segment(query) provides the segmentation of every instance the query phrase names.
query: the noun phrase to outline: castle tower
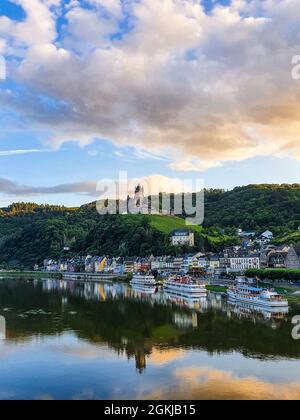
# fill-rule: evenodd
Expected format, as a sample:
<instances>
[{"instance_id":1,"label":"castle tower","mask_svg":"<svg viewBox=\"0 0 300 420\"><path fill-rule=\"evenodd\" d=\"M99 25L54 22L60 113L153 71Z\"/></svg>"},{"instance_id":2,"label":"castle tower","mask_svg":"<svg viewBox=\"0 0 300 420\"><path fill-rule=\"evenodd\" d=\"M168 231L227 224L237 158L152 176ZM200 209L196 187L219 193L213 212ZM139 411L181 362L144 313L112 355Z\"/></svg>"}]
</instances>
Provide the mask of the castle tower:
<instances>
[{"instance_id":1,"label":"castle tower","mask_svg":"<svg viewBox=\"0 0 300 420\"><path fill-rule=\"evenodd\" d=\"M135 189L135 194L134 199L137 207L141 207L142 208L144 204L144 189L139 183Z\"/></svg>"},{"instance_id":2,"label":"castle tower","mask_svg":"<svg viewBox=\"0 0 300 420\"><path fill-rule=\"evenodd\" d=\"M144 189L139 183L135 189L135 201L139 204L137 205L141 205L143 203L144 199Z\"/></svg>"}]
</instances>

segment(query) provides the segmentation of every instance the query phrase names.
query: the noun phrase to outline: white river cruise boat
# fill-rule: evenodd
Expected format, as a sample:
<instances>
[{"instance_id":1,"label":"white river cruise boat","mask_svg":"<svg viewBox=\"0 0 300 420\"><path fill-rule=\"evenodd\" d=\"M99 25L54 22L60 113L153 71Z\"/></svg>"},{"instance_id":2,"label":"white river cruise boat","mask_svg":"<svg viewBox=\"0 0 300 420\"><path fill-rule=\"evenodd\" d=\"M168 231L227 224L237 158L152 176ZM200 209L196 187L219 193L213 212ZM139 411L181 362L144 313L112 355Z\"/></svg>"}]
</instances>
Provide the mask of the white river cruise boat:
<instances>
[{"instance_id":1,"label":"white river cruise boat","mask_svg":"<svg viewBox=\"0 0 300 420\"><path fill-rule=\"evenodd\" d=\"M266 308L288 308L289 305L287 300L276 292L267 289L263 289L256 286L254 282L248 281L245 279L238 279L236 286L229 288L227 292L228 297L230 301L237 302L243 302Z\"/></svg>"},{"instance_id":2,"label":"white river cruise boat","mask_svg":"<svg viewBox=\"0 0 300 420\"><path fill-rule=\"evenodd\" d=\"M184 297L193 298L197 298L206 297L207 294L206 285L204 282L194 281L190 276L185 276L183 277L172 277L164 282L164 288L168 291L170 291Z\"/></svg>"},{"instance_id":3,"label":"white river cruise boat","mask_svg":"<svg viewBox=\"0 0 300 420\"><path fill-rule=\"evenodd\" d=\"M137 273L138 274L134 274L134 275L131 281L130 280L131 285L148 286L155 286L156 284L156 282L154 276L150 275Z\"/></svg>"}]
</instances>

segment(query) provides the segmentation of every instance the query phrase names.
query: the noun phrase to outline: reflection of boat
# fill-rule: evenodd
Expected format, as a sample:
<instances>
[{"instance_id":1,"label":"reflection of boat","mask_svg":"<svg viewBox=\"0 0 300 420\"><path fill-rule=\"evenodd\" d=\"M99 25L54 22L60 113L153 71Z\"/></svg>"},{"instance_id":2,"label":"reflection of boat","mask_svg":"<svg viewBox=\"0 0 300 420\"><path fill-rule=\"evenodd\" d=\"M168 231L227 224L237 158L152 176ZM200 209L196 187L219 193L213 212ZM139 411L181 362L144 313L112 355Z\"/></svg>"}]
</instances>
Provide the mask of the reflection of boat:
<instances>
[{"instance_id":1,"label":"reflection of boat","mask_svg":"<svg viewBox=\"0 0 300 420\"><path fill-rule=\"evenodd\" d=\"M140 284L132 284L132 290L138 292L148 294L153 294L156 292L156 288L154 285L154 287L150 285Z\"/></svg>"},{"instance_id":2,"label":"reflection of boat","mask_svg":"<svg viewBox=\"0 0 300 420\"><path fill-rule=\"evenodd\" d=\"M203 282L193 280L192 278L188 276L182 277L172 277L164 282L164 288L169 291L175 292L177 294L185 297L189 297L198 298L205 297L207 293L205 283Z\"/></svg>"},{"instance_id":3,"label":"reflection of boat","mask_svg":"<svg viewBox=\"0 0 300 420\"><path fill-rule=\"evenodd\" d=\"M273 307L263 307L247 303L239 302L230 302L230 299L228 303L229 303L232 313L240 317L245 317L249 318L253 317L255 318L259 316L267 320L275 319L278 320L284 319L289 312L288 307L275 308Z\"/></svg>"},{"instance_id":4,"label":"reflection of boat","mask_svg":"<svg viewBox=\"0 0 300 420\"><path fill-rule=\"evenodd\" d=\"M240 278L242 279L238 279L236 286L229 288L227 293L230 301L237 302L235 301L243 302L267 308L288 308L288 301L281 296L277 292L257 287L253 282L254 281L244 279Z\"/></svg>"},{"instance_id":5,"label":"reflection of boat","mask_svg":"<svg viewBox=\"0 0 300 420\"><path fill-rule=\"evenodd\" d=\"M179 294L170 291L166 291L164 294L165 297L167 302L174 304L178 306L196 310L199 311L205 309L207 309L207 301L205 296L198 298L192 296L188 297L185 297Z\"/></svg>"},{"instance_id":6,"label":"reflection of boat","mask_svg":"<svg viewBox=\"0 0 300 420\"><path fill-rule=\"evenodd\" d=\"M138 273L134 275L130 283L133 285L142 285L155 286L156 282L154 276L150 275L146 275Z\"/></svg>"}]
</instances>

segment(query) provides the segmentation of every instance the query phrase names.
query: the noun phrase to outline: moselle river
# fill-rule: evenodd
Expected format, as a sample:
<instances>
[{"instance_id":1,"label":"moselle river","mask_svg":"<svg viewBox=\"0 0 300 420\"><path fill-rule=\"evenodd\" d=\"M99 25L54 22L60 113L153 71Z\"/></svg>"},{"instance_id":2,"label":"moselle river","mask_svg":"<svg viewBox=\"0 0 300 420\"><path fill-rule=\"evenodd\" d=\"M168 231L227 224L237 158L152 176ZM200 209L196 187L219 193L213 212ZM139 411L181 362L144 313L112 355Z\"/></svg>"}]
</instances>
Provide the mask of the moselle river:
<instances>
[{"instance_id":1,"label":"moselle river","mask_svg":"<svg viewBox=\"0 0 300 420\"><path fill-rule=\"evenodd\" d=\"M292 317L300 313L300 307L292 306L289 313L269 313L253 307L228 305L225 297L213 293L200 301L189 301L158 291L153 295L136 290L125 284L115 283L83 283L44 279L40 280L2 279L0 285L1 338L0 343L0 399L242 399L300 399L300 342L292 338Z\"/></svg>"}]
</instances>

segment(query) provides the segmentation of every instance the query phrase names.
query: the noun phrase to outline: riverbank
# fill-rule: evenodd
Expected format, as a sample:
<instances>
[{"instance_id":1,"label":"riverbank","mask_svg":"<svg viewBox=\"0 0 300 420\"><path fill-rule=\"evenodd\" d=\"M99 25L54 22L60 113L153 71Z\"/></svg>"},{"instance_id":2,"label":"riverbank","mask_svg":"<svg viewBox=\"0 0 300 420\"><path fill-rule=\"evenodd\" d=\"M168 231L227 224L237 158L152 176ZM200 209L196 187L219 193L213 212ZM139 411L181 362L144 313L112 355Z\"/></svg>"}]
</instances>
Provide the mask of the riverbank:
<instances>
[{"instance_id":1,"label":"riverbank","mask_svg":"<svg viewBox=\"0 0 300 420\"><path fill-rule=\"evenodd\" d=\"M101 282L106 281L118 281L129 282L129 277L126 275L120 275L104 273L62 273L62 277L64 280L81 281Z\"/></svg>"},{"instance_id":2,"label":"riverbank","mask_svg":"<svg viewBox=\"0 0 300 420\"><path fill-rule=\"evenodd\" d=\"M0 278L3 277L16 277L21 278L19 277L40 278L44 278L44 277L60 279L62 278L62 274L57 272L52 272L32 271L0 271Z\"/></svg>"},{"instance_id":3,"label":"riverbank","mask_svg":"<svg viewBox=\"0 0 300 420\"><path fill-rule=\"evenodd\" d=\"M300 293L300 287L296 287L291 286L287 287L275 287L271 284L267 283L264 283L260 285L262 287L271 288L273 289L280 294L284 295L290 304L291 303L300 304L300 295L295 295L294 293L299 291ZM212 285L207 285L206 288L209 291L219 293L226 293L228 288L228 287L224 286Z\"/></svg>"},{"instance_id":4,"label":"riverbank","mask_svg":"<svg viewBox=\"0 0 300 420\"><path fill-rule=\"evenodd\" d=\"M228 288L226 286L212 285L207 285L206 288L208 291L220 293L226 293Z\"/></svg>"},{"instance_id":5,"label":"riverbank","mask_svg":"<svg viewBox=\"0 0 300 420\"><path fill-rule=\"evenodd\" d=\"M300 269L250 269L245 272L245 276L247 277L254 278L258 278L263 281L283 281L300 282Z\"/></svg>"}]
</instances>

